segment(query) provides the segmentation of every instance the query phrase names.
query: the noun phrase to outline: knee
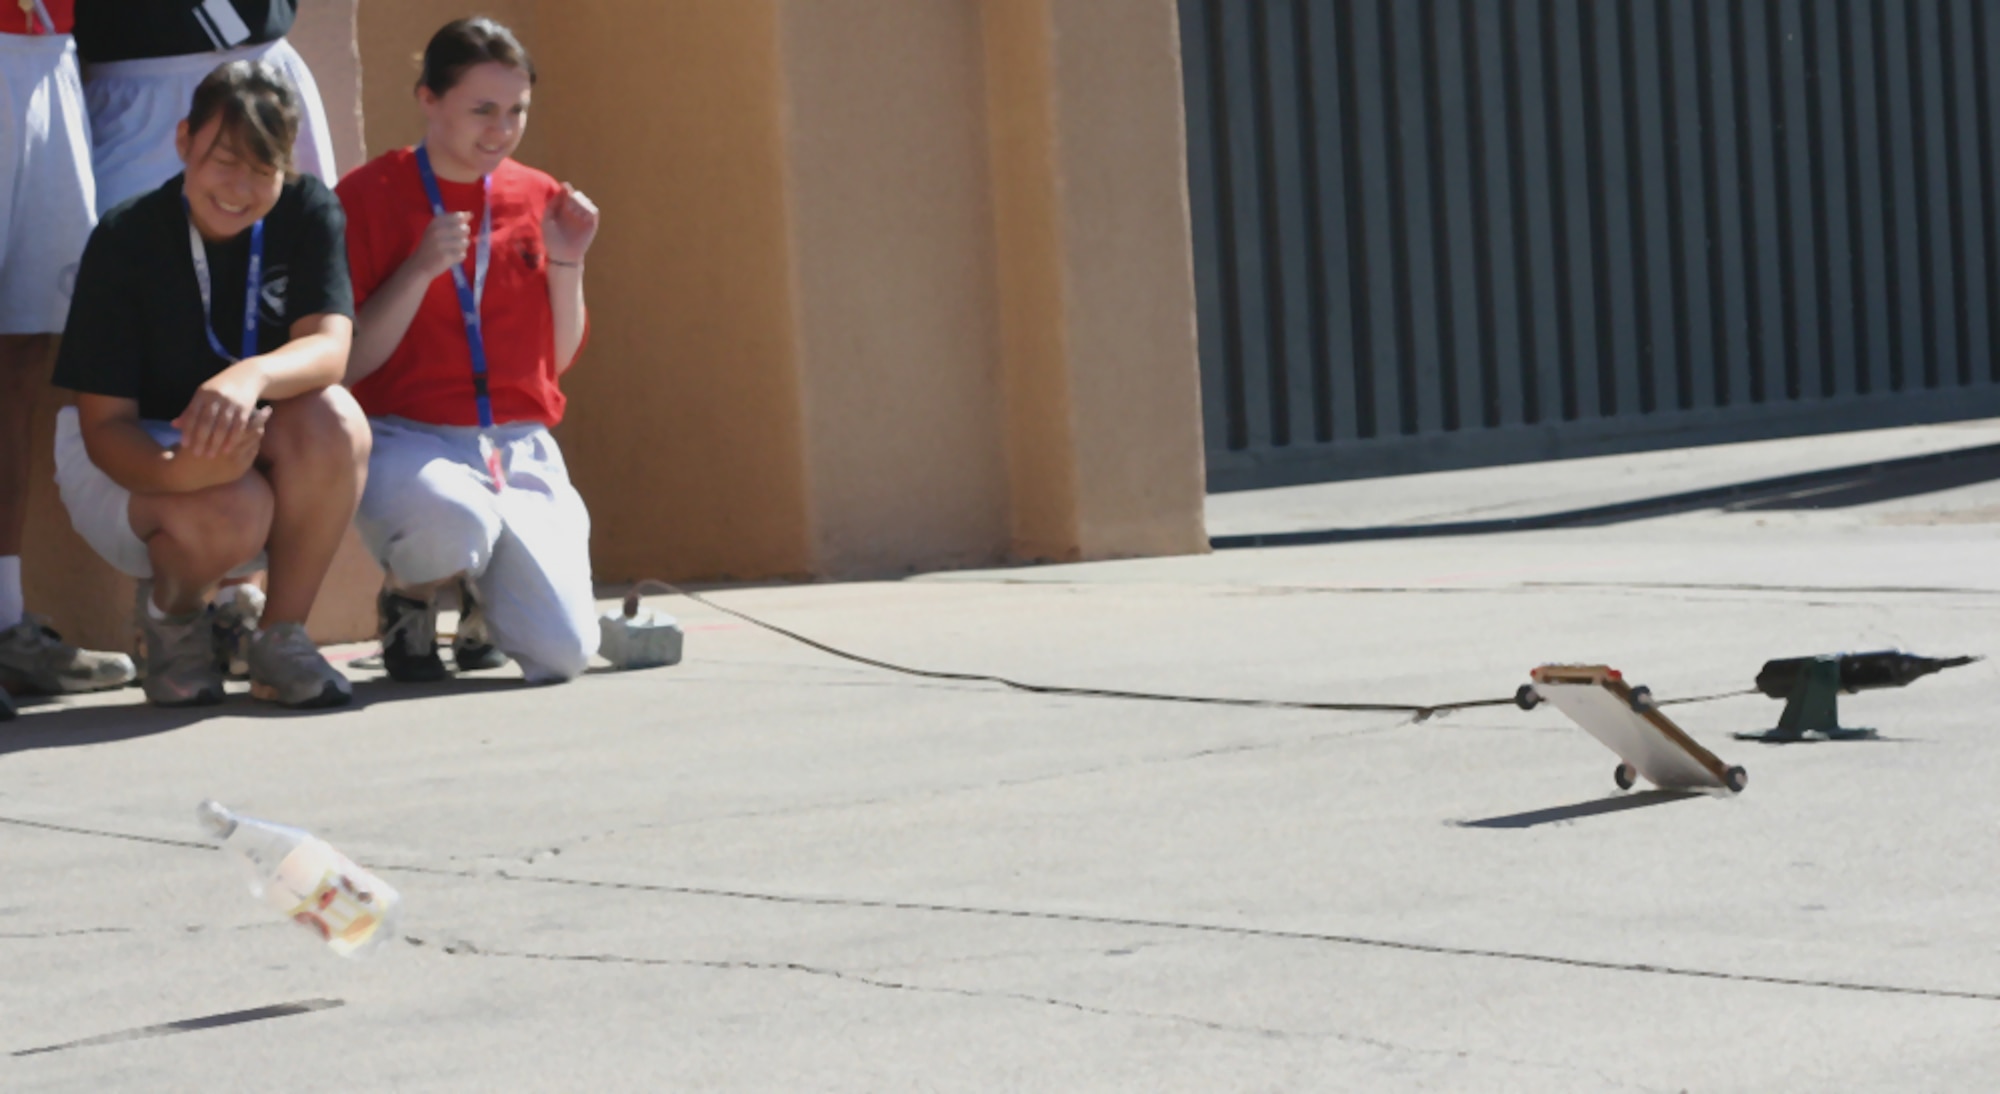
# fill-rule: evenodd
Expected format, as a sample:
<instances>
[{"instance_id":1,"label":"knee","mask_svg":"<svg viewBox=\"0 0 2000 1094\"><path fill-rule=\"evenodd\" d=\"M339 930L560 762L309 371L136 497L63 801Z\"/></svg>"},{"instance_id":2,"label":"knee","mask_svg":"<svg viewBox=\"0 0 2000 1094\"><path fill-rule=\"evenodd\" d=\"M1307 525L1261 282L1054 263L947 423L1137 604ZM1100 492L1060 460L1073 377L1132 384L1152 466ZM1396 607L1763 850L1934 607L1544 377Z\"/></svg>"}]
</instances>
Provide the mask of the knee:
<instances>
[{"instance_id":1,"label":"knee","mask_svg":"<svg viewBox=\"0 0 2000 1094\"><path fill-rule=\"evenodd\" d=\"M373 437L364 413L349 392L337 385L273 404L260 455L276 464L299 466L322 466L332 470L350 470L357 475L365 471Z\"/></svg>"},{"instance_id":2,"label":"knee","mask_svg":"<svg viewBox=\"0 0 2000 1094\"><path fill-rule=\"evenodd\" d=\"M537 651L518 656L526 681L531 684L551 684L568 682L582 675L587 669L598 645L598 636L594 629L586 635L565 627L562 632L547 635Z\"/></svg>"},{"instance_id":3,"label":"knee","mask_svg":"<svg viewBox=\"0 0 2000 1094\"><path fill-rule=\"evenodd\" d=\"M488 515L448 498L441 498L424 508L404 527L396 530L389 538L388 563L397 578L407 582L426 583L464 573L479 574L486 569L492 557L496 532Z\"/></svg>"},{"instance_id":4,"label":"knee","mask_svg":"<svg viewBox=\"0 0 2000 1094\"><path fill-rule=\"evenodd\" d=\"M568 682L583 674L600 645L599 627L593 614L572 610L542 619L522 641L501 643L502 648L520 664L525 680L531 684L548 684Z\"/></svg>"},{"instance_id":5,"label":"knee","mask_svg":"<svg viewBox=\"0 0 2000 1094\"><path fill-rule=\"evenodd\" d=\"M232 567L249 561L265 549L275 508L273 495L267 480L254 470L233 482L174 498L161 515L160 528L178 542L227 561Z\"/></svg>"}]
</instances>

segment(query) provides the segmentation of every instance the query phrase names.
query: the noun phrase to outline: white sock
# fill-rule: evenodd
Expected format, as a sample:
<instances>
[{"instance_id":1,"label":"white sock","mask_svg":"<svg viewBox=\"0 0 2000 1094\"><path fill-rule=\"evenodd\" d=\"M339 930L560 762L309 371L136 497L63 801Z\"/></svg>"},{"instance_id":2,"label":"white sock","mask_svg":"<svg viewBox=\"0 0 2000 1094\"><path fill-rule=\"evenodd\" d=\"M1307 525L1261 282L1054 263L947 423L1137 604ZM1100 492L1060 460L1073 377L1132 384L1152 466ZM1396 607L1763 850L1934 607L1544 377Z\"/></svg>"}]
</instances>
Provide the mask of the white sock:
<instances>
[{"instance_id":1,"label":"white sock","mask_svg":"<svg viewBox=\"0 0 2000 1094\"><path fill-rule=\"evenodd\" d=\"M0 556L0 630L10 629L22 621L24 606L21 578L21 560L19 556Z\"/></svg>"}]
</instances>

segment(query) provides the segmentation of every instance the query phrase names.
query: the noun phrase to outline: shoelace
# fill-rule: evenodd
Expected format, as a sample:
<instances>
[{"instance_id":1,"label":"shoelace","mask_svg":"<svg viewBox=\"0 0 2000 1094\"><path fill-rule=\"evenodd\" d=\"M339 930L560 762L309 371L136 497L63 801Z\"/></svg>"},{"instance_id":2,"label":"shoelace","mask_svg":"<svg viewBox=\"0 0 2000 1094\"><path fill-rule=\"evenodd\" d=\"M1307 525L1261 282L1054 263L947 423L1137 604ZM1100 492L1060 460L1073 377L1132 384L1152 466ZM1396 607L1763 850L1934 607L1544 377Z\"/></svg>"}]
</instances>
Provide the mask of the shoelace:
<instances>
[{"instance_id":1,"label":"shoelace","mask_svg":"<svg viewBox=\"0 0 2000 1094\"><path fill-rule=\"evenodd\" d=\"M213 656L212 636L205 612L186 624L161 623L162 629L169 630L165 660L171 663L178 663L184 658L192 659L197 657L206 660Z\"/></svg>"},{"instance_id":2,"label":"shoelace","mask_svg":"<svg viewBox=\"0 0 2000 1094\"><path fill-rule=\"evenodd\" d=\"M43 639L49 644L61 647L64 643L62 637L45 617L32 613L24 613L21 622L15 629L25 629Z\"/></svg>"},{"instance_id":3,"label":"shoelace","mask_svg":"<svg viewBox=\"0 0 2000 1094\"><path fill-rule=\"evenodd\" d=\"M483 605L476 590L470 581L460 580L461 610L455 640L462 645L489 645L483 610Z\"/></svg>"}]
</instances>

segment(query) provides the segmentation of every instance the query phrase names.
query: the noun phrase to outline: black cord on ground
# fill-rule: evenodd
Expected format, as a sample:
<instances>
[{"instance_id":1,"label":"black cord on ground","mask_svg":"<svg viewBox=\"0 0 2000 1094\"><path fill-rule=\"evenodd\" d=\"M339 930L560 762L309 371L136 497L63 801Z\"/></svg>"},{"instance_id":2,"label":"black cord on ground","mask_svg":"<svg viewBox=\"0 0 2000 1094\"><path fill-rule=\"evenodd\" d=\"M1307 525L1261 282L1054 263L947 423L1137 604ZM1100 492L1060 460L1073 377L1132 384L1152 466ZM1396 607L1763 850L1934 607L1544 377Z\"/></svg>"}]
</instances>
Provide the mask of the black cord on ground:
<instances>
[{"instance_id":1,"label":"black cord on ground","mask_svg":"<svg viewBox=\"0 0 2000 1094\"><path fill-rule=\"evenodd\" d=\"M905 666L851 653L736 610L667 582L649 579L636 584L626 598L627 614L634 612L643 589L656 589L686 598L724 614L838 658L895 673L933 680L994 684L1033 694L1179 703L1247 708L1282 709L1348 713L1395 713L1411 715L1411 721L1418 724L1438 715L1469 709L1516 705L1514 696L1432 704L1323 702L1188 695L1029 683L989 674L931 670ZM1755 693L1753 688L1740 691L1662 701L1659 705L1697 703Z\"/></svg>"}]
</instances>

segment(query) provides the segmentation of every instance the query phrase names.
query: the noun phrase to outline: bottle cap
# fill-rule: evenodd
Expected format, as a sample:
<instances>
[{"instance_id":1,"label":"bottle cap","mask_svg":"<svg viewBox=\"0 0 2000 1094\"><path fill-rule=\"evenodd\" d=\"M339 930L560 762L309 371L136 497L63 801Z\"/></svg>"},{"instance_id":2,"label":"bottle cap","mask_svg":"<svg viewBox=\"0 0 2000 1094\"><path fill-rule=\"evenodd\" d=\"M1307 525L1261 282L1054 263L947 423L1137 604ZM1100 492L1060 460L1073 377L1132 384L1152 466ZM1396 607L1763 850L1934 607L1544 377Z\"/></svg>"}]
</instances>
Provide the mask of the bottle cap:
<instances>
[{"instance_id":1,"label":"bottle cap","mask_svg":"<svg viewBox=\"0 0 2000 1094\"><path fill-rule=\"evenodd\" d=\"M229 810L211 798L203 802L197 809L197 819L207 831L217 839L227 839L237 827L237 820Z\"/></svg>"}]
</instances>

